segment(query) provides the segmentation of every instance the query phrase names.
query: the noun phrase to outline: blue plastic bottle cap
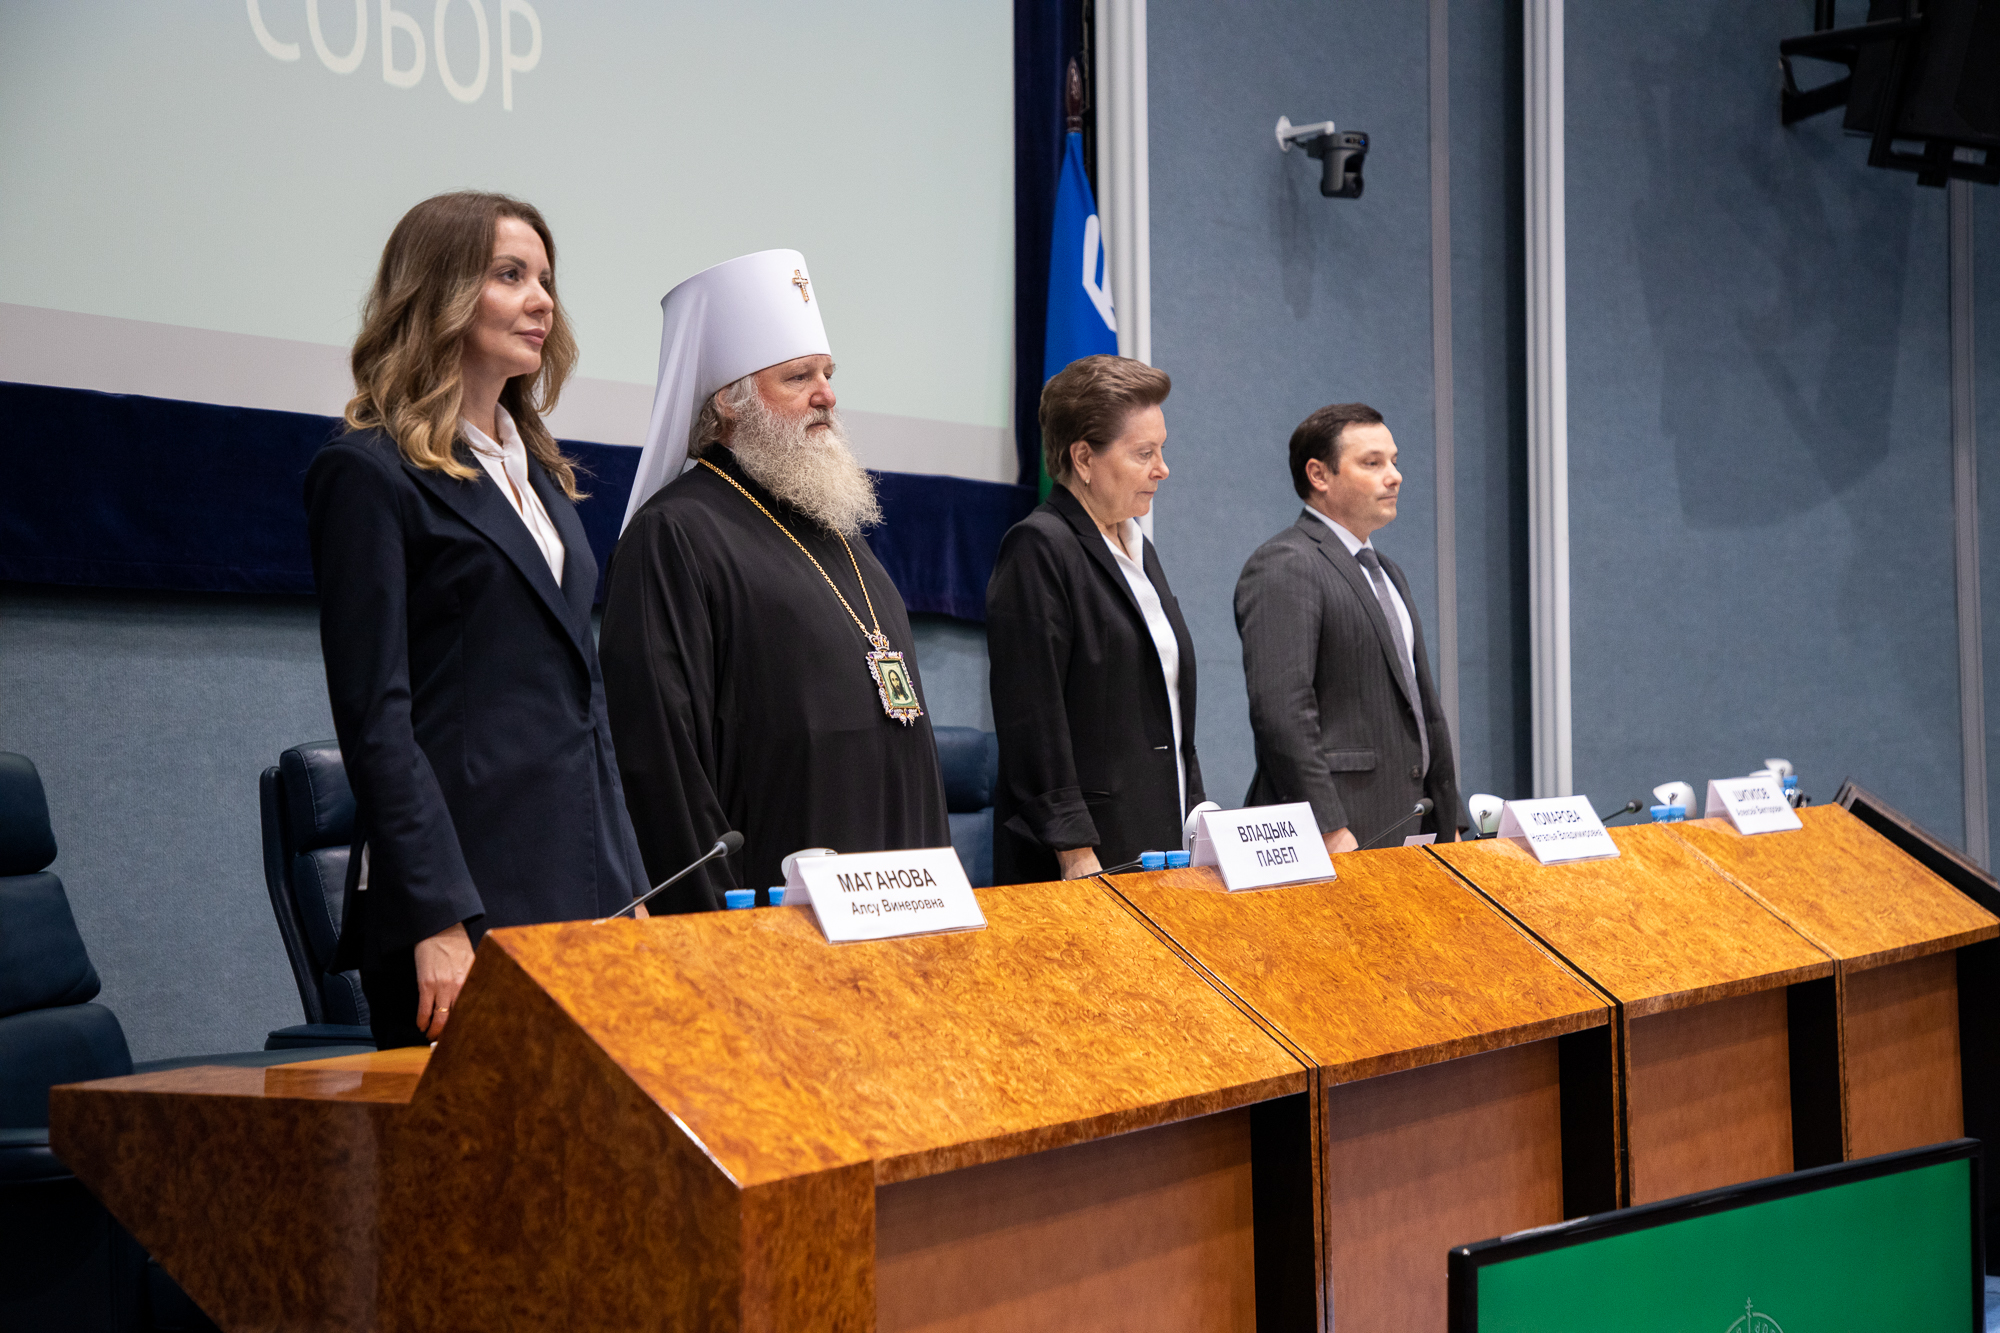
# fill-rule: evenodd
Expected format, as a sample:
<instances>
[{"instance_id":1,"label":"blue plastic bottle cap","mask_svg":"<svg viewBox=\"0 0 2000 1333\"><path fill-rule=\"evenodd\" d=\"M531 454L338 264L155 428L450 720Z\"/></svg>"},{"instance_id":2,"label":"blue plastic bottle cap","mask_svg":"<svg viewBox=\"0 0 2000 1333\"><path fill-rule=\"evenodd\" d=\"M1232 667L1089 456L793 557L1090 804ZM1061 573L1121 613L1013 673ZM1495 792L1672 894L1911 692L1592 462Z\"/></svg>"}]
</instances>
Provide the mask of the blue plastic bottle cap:
<instances>
[{"instance_id":1,"label":"blue plastic bottle cap","mask_svg":"<svg viewBox=\"0 0 2000 1333\"><path fill-rule=\"evenodd\" d=\"M785 903L785 887L779 886L768 889L768 901L771 906L781 906Z\"/></svg>"},{"instance_id":2,"label":"blue plastic bottle cap","mask_svg":"<svg viewBox=\"0 0 2000 1333\"><path fill-rule=\"evenodd\" d=\"M1143 870L1154 871L1164 869L1167 864L1167 854L1159 851L1146 851L1141 853L1140 860Z\"/></svg>"},{"instance_id":3,"label":"blue plastic bottle cap","mask_svg":"<svg viewBox=\"0 0 2000 1333\"><path fill-rule=\"evenodd\" d=\"M1168 851L1166 855L1166 868L1173 869L1188 868L1190 864L1190 853L1183 851Z\"/></svg>"},{"instance_id":4,"label":"blue plastic bottle cap","mask_svg":"<svg viewBox=\"0 0 2000 1333\"><path fill-rule=\"evenodd\" d=\"M755 891L751 889L731 889L725 891L725 906L727 910L743 909L753 907L755 902Z\"/></svg>"},{"instance_id":5,"label":"blue plastic bottle cap","mask_svg":"<svg viewBox=\"0 0 2000 1333\"><path fill-rule=\"evenodd\" d=\"M1788 792L1796 789L1799 782L1797 775L1793 774L1783 778L1782 785L1784 790Z\"/></svg>"}]
</instances>

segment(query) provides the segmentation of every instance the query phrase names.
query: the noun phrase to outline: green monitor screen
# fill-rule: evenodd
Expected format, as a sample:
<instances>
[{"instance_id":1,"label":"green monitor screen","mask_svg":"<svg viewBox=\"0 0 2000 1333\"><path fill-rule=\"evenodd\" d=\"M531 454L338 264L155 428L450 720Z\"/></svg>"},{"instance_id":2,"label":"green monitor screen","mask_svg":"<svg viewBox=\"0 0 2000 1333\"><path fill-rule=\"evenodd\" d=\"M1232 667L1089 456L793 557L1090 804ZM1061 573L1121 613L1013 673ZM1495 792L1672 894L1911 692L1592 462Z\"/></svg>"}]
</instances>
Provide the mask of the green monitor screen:
<instances>
[{"instance_id":1,"label":"green monitor screen","mask_svg":"<svg viewBox=\"0 0 2000 1333\"><path fill-rule=\"evenodd\" d=\"M1803 1333L1844 1333L1893 1329L1903 1333L1975 1333L1984 1328L1980 1144L1963 1140L1826 1167L1584 1218L1455 1249L1449 1255L1451 1333Z\"/></svg>"}]
</instances>

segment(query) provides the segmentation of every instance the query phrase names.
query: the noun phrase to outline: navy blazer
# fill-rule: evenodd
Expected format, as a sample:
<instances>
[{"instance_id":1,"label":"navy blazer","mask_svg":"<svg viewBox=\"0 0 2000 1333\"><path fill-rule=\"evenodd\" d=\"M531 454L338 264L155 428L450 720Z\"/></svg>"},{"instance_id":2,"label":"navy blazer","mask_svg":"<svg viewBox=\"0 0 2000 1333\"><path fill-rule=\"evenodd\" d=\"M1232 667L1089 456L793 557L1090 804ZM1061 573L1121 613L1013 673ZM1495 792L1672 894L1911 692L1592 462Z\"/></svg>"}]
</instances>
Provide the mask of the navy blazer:
<instances>
[{"instance_id":1,"label":"navy blazer","mask_svg":"<svg viewBox=\"0 0 2000 1333\"><path fill-rule=\"evenodd\" d=\"M531 457L528 476L567 550L561 586L513 505L460 443L459 454L479 475L465 481L409 464L385 433L348 433L317 453L304 484L311 550L320 597L322 647L336 732L357 804L356 845L370 848L369 886L358 891L359 854L351 860L336 967L377 966L456 922L465 922L475 941L487 928L602 916L623 906L646 887L618 776L590 619L598 569L572 502Z\"/></svg>"},{"instance_id":2,"label":"navy blazer","mask_svg":"<svg viewBox=\"0 0 2000 1333\"><path fill-rule=\"evenodd\" d=\"M1183 820L1170 707L1158 651L1130 586L1095 523L1067 488L1057 485L1047 501L1005 534L987 592L987 626L992 704L999 745L999 779L995 789L994 878L999 885L1059 878L1057 850L1093 846L1105 867L1131 860L1144 850L1179 850ZM1179 649L1180 754L1186 773L1187 809L1205 799L1195 740L1196 663L1191 639L1151 540L1144 542L1141 565L1159 596Z\"/></svg>"}]
</instances>

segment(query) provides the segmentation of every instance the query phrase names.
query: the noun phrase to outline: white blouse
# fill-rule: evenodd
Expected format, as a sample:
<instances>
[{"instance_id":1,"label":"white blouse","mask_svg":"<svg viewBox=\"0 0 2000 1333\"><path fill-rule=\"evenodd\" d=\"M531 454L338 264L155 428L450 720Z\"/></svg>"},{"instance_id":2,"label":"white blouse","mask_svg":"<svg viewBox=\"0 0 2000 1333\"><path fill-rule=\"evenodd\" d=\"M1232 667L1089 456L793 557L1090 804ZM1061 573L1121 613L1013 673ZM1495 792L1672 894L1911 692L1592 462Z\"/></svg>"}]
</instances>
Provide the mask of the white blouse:
<instances>
[{"instance_id":1,"label":"white blouse","mask_svg":"<svg viewBox=\"0 0 2000 1333\"><path fill-rule=\"evenodd\" d=\"M1145 573L1141 559L1130 555L1107 535L1104 539L1125 578L1145 619L1161 664L1170 708L1180 801L1179 811L1183 815L1187 808L1181 710L1178 690L1179 648L1172 626L1165 614L1160 595ZM1127 548L1143 555L1144 534L1137 520L1129 519L1124 522L1124 538Z\"/></svg>"},{"instance_id":2,"label":"white blouse","mask_svg":"<svg viewBox=\"0 0 2000 1333\"><path fill-rule=\"evenodd\" d=\"M526 449L510 416L504 408L495 408L501 439L497 444L470 421L461 418L461 423L473 451L491 478L523 521L544 557L557 584L561 586L566 554L564 545L539 497L528 480Z\"/></svg>"}]
</instances>

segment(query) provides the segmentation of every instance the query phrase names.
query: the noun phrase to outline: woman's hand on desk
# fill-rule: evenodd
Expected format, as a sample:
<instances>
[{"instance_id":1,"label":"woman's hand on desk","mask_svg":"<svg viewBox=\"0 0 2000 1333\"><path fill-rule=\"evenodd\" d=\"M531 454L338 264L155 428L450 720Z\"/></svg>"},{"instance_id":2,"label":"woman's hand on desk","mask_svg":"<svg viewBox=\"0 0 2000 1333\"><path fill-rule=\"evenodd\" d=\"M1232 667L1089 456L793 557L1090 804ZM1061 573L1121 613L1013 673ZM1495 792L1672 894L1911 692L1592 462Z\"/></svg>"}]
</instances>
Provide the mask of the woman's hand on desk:
<instances>
[{"instance_id":1,"label":"woman's hand on desk","mask_svg":"<svg viewBox=\"0 0 2000 1333\"><path fill-rule=\"evenodd\" d=\"M1073 879L1099 874L1101 866L1093 846L1056 851L1063 879Z\"/></svg>"},{"instance_id":2,"label":"woman's hand on desk","mask_svg":"<svg viewBox=\"0 0 2000 1333\"><path fill-rule=\"evenodd\" d=\"M415 964L419 993L416 1023L433 1042L439 1038L473 961L473 950L463 923L456 923L415 945Z\"/></svg>"}]
</instances>

